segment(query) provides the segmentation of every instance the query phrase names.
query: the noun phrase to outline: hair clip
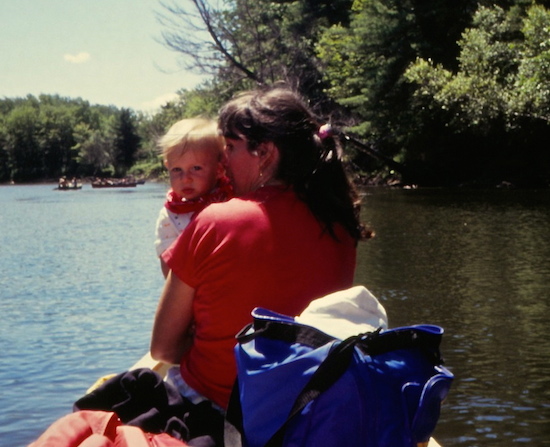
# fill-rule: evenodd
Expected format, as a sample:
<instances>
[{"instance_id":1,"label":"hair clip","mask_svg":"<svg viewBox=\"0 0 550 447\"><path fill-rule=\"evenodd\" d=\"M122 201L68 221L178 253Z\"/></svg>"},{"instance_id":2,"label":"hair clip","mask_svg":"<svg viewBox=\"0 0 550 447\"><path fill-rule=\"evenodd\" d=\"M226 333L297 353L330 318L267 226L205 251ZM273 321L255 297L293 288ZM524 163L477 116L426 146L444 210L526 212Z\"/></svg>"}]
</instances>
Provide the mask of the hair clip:
<instances>
[{"instance_id":1,"label":"hair clip","mask_svg":"<svg viewBox=\"0 0 550 447\"><path fill-rule=\"evenodd\" d=\"M317 133L318 137L322 140L332 136L333 134L332 128L330 124L326 123L328 124L321 125Z\"/></svg>"}]
</instances>

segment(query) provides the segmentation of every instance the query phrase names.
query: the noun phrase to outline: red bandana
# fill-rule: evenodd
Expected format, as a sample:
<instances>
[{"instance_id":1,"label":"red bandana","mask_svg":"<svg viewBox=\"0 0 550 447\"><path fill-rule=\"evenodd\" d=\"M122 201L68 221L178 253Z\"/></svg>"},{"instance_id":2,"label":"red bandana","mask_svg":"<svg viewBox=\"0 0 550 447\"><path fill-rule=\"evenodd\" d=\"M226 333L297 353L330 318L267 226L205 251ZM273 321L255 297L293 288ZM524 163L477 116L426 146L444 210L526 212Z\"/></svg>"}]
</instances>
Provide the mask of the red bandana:
<instances>
[{"instance_id":1,"label":"red bandana","mask_svg":"<svg viewBox=\"0 0 550 447\"><path fill-rule=\"evenodd\" d=\"M213 191L198 198L190 200L184 199L171 189L168 191L165 206L168 210L177 214L183 214L193 212L197 212L201 210L211 203L226 201L233 197L233 189L228 178L224 176L218 180L217 184Z\"/></svg>"}]
</instances>

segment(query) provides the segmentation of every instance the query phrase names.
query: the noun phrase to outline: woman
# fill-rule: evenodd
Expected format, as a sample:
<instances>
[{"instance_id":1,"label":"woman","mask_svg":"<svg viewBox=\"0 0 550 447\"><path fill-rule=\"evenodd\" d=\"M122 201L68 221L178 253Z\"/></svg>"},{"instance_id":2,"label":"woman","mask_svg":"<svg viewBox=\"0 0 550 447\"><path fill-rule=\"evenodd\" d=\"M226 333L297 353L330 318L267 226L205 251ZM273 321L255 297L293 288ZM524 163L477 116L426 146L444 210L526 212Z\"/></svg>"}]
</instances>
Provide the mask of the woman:
<instances>
[{"instance_id":1,"label":"woman","mask_svg":"<svg viewBox=\"0 0 550 447\"><path fill-rule=\"evenodd\" d=\"M151 352L155 359L179 364L187 397L204 396L222 409L226 409L236 373L233 351L236 333L251 321L250 311L258 305L287 315L298 315L314 299L351 286L355 270L357 241L365 235L360 224L353 190L347 179L337 152L337 141L320 124L301 99L291 91L280 87L243 93L225 105L220 112L219 127L226 141L226 167L237 197L227 202L212 204L199 213L174 244L163 255L163 259L171 269L159 302L152 335Z\"/></svg>"}]
</instances>

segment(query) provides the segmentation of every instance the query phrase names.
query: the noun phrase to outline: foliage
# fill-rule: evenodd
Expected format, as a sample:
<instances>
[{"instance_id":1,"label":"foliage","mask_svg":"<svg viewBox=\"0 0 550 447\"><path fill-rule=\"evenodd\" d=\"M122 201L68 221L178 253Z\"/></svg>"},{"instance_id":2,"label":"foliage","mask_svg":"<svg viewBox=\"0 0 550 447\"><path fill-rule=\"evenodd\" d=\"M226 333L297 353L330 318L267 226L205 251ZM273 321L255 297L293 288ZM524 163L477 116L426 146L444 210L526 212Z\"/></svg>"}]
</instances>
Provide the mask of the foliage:
<instances>
[{"instance_id":1,"label":"foliage","mask_svg":"<svg viewBox=\"0 0 550 447\"><path fill-rule=\"evenodd\" d=\"M549 133L549 54L550 13L540 5L533 5L524 14L520 9L482 8L475 14L472 27L465 31L460 41L459 69L455 74L430 60L418 59L405 73L405 78L416 86L412 108L420 117L424 126L436 115L440 116L438 145L445 149L437 161L432 149L418 147L408 152L409 159L429 159L433 165L448 175L450 165L463 176L468 173L469 180L481 179L490 172L494 180L512 180L517 184L546 182L550 173L542 166L550 166L549 152L540 145ZM452 138L462 146L441 142ZM523 172L529 172L529 179L524 178Z\"/></svg>"},{"instance_id":2,"label":"foliage","mask_svg":"<svg viewBox=\"0 0 550 447\"><path fill-rule=\"evenodd\" d=\"M137 162L129 169L128 174L129 175L139 178L160 179L168 180L167 174L160 157L155 157L157 158L144 159Z\"/></svg>"},{"instance_id":3,"label":"foliage","mask_svg":"<svg viewBox=\"0 0 550 447\"><path fill-rule=\"evenodd\" d=\"M159 15L160 22L166 27L163 37L165 45L182 56L181 61L185 68L214 76L216 84L226 91L226 97L237 91L275 82L282 81L304 93L316 103L327 102L318 61L314 54L314 46L320 32L327 26L348 21L351 0L304 0L300 1L230 0L223 2L211 2L207 0L193 0L184 6L183 2L160 2L164 12Z\"/></svg>"},{"instance_id":4,"label":"foliage","mask_svg":"<svg viewBox=\"0 0 550 447\"><path fill-rule=\"evenodd\" d=\"M56 95L40 95L38 98L30 95L25 98L5 99L0 101L0 182L14 181L22 182L78 176L113 174L117 165L122 170L129 168L133 162L131 151L135 151L139 142L135 136L134 117L131 112L119 112L115 107L91 106L86 100L63 98ZM128 153L123 152L128 147ZM117 146L119 151L117 160Z\"/></svg>"},{"instance_id":5,"label":"foliage","mask_svg":"<svg viewBox=\"0 0 550 447\"><path fill-rule=\"evenodd\" d=\"M403 81L402 75L408 65L422 54L453 67L456 41L461 26L468 18L468 12L473 2L458 2L459 4L438 1L429 3L411 0L356 0L353 5L350 27L336 25L326 29L316 46L317 55L322 60L329 93L340 104L351 110L355 119L350 123L358 134L376 142L387 155L395 155L406 143L408 132L402 130L403 122L409 122L407 105L410 94L409 88Z\"/></svg>"},{"instance_id":6,"label":"foliage","mask_svg":"<svg viewBox=\"0 0 550 447\"><path fill-rule=\"evenodd\" d=\"M513 48L521 43L514 37L517 26L509 20L504 11L499 8L489 9L483 8L476 15L473 28L467 30L459 43L462 49L459 59L461 68L456 74L446 70L440 65L434 66L433 61L418 59L405 74L406 79L421 85L414 95L430 96L443 110L450 110L450 124L460 129L489 123L498 118L505 110L506 97L511 87L518 65L515 59L518 53Z\"/></svg>"},{"instance_id":7,"label":"foliage","mask_svg":"<svg viewBox=\"0 0 550 447\"><path fill-rule=\"evenodd\" d=\"M304 94L321 118L346 131L346 158L362 174L398 169L404 182L426 185L493 184L508 181L520 185L550 185L550 152L544 143L550 136L550 17L546 0L465 0L460 2L412 0L160 0L159 20L164 29L161 42L177 54L184 69L210 75L210 79L192 90L181 90L176 98L151 115L118 108L88 104L85 100L43 95L0 99L0 181L28 181L61 176L127 175L158 176L164 172L157 148L157 141L176 120L196 116L215 117L220 106L237 91L282 81ZM349 144L358 136L365 144Z\"/></svg>"},{"instance_id":8,"label":"foliage","mask_svg":"<svg viewBox=\"0 0 550 447\"><path fill-rule=\"evenodd\" d=\"M134 164L141 139L137 133L135 123L135 119L131 110L127 109L122 109L116 118L114 130L114 155L115 175L119 177L125 176L129 168Z\"/></svg>"},{"instance_id":9,"label":"foliage","mask_svg":"<svg viewBox=\"0 0 550 447\"><path fill-rule=\"evenodd\" d=\"M525 40L521 48L521 59L515 81L511 87L514 94L509 99L510 116L526 116L543 120L547 122L550 121L550 11L540 6L534 6L528 10L522 29Z\"/></svg>"},{"instance_id":10,"label":"foliage","mask_svg":"<svg viewBox=\"0 0 550 447\"><path fill-rule=\"evenodd\" d=\"M43 163L43 157L39 145L38 118L39 114L37 109L30 104L22 107L18 107L12 110L6 117L4 122L6 151L8 158L7 162L8 168L13 179L29 180L37 176L42 169Z\"/></svg>"}]
</instances>

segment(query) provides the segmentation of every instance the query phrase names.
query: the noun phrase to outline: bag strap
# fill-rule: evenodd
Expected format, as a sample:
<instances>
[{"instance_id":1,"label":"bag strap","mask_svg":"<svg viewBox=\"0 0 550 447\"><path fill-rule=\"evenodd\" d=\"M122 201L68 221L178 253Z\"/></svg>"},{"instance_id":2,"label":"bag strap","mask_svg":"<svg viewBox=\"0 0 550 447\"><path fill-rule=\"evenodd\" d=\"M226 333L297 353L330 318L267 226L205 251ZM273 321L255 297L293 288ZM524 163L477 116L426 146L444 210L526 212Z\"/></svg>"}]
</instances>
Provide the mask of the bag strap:
<instances>
[{"instance_id":1,"label":"bag strap","mask_svg":"<svg viewBox=\"0 0 550 447\"><path fill-rule=\"evenodd\" d=\"M412 326L393 329L381 332L379 328L376 332L361 334L357 346L365 355L374 356L402 349L412 349L416 348L422 350L433 365L441 365L445 363L441 356L439 348L441 341L443 331L440 327L424 325L426 326Z\"/></svg>"},{"instance_id":2,"label":"bag strap","mask_svg":"<svg viewBox=\"0 0 550 447\"><path fill-rule=\"evenodd\" d=\"M381 332L381 327L375 331L357 335L359 339L356 343L360 350L367 355L374 356L401 349L419 348L423 350L434 365L440 365L444 363L439 350L442 334L442 328L425 324L420 326L412 326L393 329ZM278 340L288 343L297 343L316 348L336 340L337 339L313 327L291 322L268 319L255 318L253 323L246 326L236 337L238 343L245 344L260 336L270 339Z\"/></svg>"},{"instance_id":3,"label":"bag strap","mask_svg":"<svg viewBox=\"0 0 550 447\"><path fill-rule=\"evenodd\" d=\"M225 447L242 447L242 436L244 432L242 408L240 400L239 383L237 378L234 382L225 416L224 433L224 443Z\"/></svg>"},{"instance_id":4,"label":"bag strap","mask_svg":"<svg viewBox=\"0 0 550 447\"><path fill-rule=\"evenodd\" d=\"M286 322L271 320L254 319L253 323L248 325L237 334L236 338L239 344L243 344L247 343L260 336L270 339L283 341L290 344L297 343L316 348L336 340L337 339L313 327L290 322Z\"/></svg>"},{"instance_id":5,"label":"bag strap","mask_svg":"<svg viewBox=\"0 0 550 447\"><path fill-rule=\"evenodd\" d=\"M264 446L267 447L279 447L283 445L284 434L291 420L305 408L307 404L314 400L323 392L332 386L345 372L348 368L353 356L355 346L360 340L360 336L353 336L338 344L334 347L312 376L297 398L286 420L283 424Z\"/></svg>"},{"instance_id":6,"label":"bag strap","mask_svg":"<svg viewBox=\"0 0 550 447\"><path fill-rule=\"evenodd\" d=\"M244 432L242 417L242 408L240 400L240 396L239 385L238 379L236 379L233 384L230 396L229 402L226 413L226 420L230 422L240 433Z\"/></svg>"}]
</instances>

